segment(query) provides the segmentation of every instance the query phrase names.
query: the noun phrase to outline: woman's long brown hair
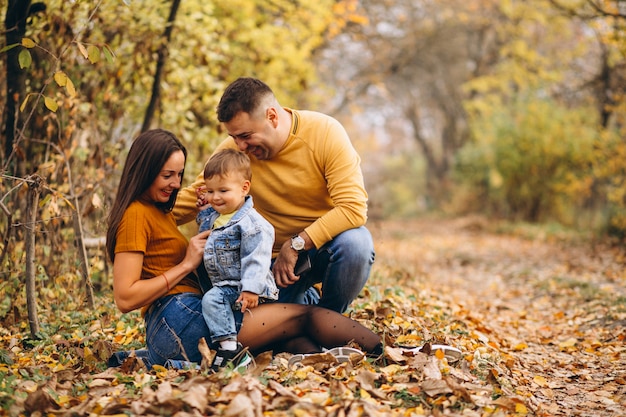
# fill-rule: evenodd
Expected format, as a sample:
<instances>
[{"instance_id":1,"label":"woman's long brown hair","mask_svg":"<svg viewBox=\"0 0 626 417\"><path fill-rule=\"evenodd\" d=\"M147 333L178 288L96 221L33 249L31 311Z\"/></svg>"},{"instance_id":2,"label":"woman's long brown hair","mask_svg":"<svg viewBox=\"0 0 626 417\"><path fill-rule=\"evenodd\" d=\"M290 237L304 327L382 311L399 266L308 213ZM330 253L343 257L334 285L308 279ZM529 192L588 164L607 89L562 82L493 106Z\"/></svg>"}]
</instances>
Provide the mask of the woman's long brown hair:
<instances>
[{"instance_id":1,"label":"woman's long brown hair","mask_svg":"<svg viewBox=\"0 0 626 417\"><path fill-rule=\"evenodd\" d=\"M106 246L109 257L113 262L115 255L116 237L118 229L124 213L131 203L140 197L151 185L157 177L165 163L175 151L183 151L186 160L187 154L186 148L174 134L162 129L154 129L142 133L134 140L129 151L122 173L115 200L108 217L108 225L106 237ZM167 203L155 203L155 205L165 212L170 212L173 208L179 191L175 189Z\"/></svg>"}]
</instances>

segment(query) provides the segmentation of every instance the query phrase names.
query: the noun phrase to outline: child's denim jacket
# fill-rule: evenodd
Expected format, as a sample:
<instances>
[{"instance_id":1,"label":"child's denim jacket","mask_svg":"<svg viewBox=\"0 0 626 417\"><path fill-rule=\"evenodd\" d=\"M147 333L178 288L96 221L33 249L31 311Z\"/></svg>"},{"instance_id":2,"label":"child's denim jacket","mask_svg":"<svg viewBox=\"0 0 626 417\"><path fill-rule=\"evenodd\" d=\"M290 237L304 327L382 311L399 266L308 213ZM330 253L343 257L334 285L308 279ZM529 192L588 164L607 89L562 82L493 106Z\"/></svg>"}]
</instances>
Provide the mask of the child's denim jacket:
<instances>
[{"instance_id":1,"label":"child's denim jacket","mask_svg":"<svg viewBox=\"0 0 626 417\"><path fill-rule=\"evenodd\" d=\"M266 220L254 209L252 197L246 196L244 204L226 225L213 230L207 240L204 252L204 264L213 286L235 286L241 291L247 291L257 294L261 297L273 300L278 299L278 290L270 267L274 237L274 230L270 223ZM198 213L196 221L199 225L199 232L211 229L220 214L210 207Z\"/></svg>"}]
</instances>

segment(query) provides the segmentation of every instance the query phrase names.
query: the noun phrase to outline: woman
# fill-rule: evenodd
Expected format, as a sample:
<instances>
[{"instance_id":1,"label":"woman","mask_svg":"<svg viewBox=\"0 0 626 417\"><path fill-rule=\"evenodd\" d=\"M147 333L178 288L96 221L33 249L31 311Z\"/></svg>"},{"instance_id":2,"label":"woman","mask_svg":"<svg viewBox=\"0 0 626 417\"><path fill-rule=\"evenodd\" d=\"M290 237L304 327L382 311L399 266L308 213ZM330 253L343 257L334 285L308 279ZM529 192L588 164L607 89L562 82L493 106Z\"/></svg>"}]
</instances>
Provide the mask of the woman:
<instances>
[{"instance_id":1,"label":"woman","mask_svg":"<svg viewBox=\"0 0 626 417\"><path fill-rule=\"evenodd\" d=\"M197 342L202 338L209 340L209 330L202 314L202 290L196 271L202 260L204 247L210 231L201 232L187 241L178 229L171 211L182 183L187 153L185 147L171 132L155 129L143 133L135 139L128 154L114 203L108 219L107 252L113 263L113 281L115 302L122 313L140 309L145 321L147 349L138 353L149 370L154 364L163 365L169 360L202 361ZM297 353L313 353L354 341L370 354L382 354L381 338L358 323L336 312L319 307L294 304L269 303L261 305L239 316L239 342L254 354L270 350ZM120 364L128 353L120 351L108 361L111 366Z\"/></svg>"}]
</instances>

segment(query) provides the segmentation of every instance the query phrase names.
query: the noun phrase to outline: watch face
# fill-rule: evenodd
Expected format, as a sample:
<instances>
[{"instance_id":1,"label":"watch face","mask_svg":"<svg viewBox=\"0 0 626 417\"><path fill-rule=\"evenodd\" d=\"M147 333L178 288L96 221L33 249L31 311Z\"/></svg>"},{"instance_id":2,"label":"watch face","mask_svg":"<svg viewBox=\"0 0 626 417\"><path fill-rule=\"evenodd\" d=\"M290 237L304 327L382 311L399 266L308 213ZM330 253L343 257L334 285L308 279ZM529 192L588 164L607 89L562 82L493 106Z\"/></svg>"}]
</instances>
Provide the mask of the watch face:
<instances>
[{"instance_id":1,"label":"watch face","mask_svg":"<svg viewBox=\"0 0 626 417\"><path fill-rule=\"evenodd\" d=\"M304 239L302 237L298 236L294 236L291 240L291 246L294 250L299 251L303 250L305 245Z\"/></svg>"}]
</instances>

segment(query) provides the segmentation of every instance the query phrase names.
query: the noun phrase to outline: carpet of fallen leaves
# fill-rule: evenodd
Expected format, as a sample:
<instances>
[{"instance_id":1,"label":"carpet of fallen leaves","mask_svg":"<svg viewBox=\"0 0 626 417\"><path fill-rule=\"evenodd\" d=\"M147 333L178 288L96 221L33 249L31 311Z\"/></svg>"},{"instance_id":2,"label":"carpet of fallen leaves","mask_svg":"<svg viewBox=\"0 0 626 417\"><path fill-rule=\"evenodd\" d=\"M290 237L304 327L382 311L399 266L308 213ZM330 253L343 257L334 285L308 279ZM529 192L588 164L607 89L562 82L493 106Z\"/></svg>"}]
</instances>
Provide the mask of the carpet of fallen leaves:
<instances>
[{"instance_id":1,"label":"carpet of fallen leaves","mask_svg":"<svg viewBox=\"0 0 626 417\"><path fill-rule=\"evenodd\" d=\"M479 218L372 223L378 257L369 283L348 314L384 336L387 346L384 356L376 359L357 357L340 364L325 356L288 368L289 355L260 354L255 360L257 366L242 374L227 369L215 375L203 370L176 371L158 367L150 372L143 372L132 359L121 368L105 369L104 360L115 350L141 347L144 330L137 315L121 315L113 309L109 292L99 296L96 311L85 312L67 284L60 282L57 290L45 292L42 338L30 339L26 319L11 313L0 322L0 415L137 416L163 415L290 416L621 416L626 411L626 257L623 248L573 236L549 234L539 228L532 230L499 229L495 223ZM440 353L405 355L397 347L444 343L462 349L463 359L451 364Z\"/></svg>"}]
</instances>

